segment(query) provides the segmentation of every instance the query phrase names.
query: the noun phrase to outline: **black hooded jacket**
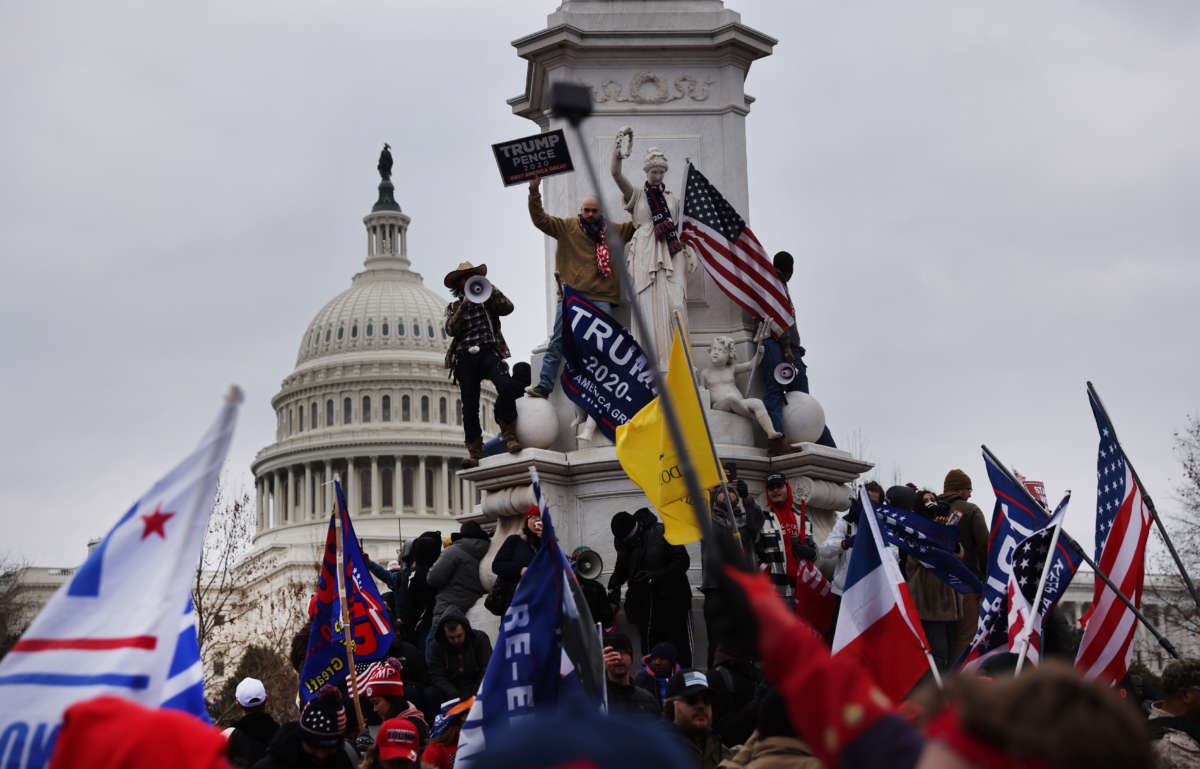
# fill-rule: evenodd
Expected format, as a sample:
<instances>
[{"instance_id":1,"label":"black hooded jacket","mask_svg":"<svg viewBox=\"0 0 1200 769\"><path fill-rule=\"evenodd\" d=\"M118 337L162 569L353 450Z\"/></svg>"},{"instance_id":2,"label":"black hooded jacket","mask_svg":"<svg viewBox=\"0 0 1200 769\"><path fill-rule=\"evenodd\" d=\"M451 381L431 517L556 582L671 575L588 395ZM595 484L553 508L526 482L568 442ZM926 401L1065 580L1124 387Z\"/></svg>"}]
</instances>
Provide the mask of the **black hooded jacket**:
<instances>
[{"instance_id":1,"label":"black hooded jacket","mask_svg":"<svg viewBox=\"0 0 1200 769\"><path fill-rule=\"evenodd\" d=\"M437 624L435 639L431 649L429 670L431 683L441 693L443 701L454 698L466 699L476 694L492 652L491 642L483 631L473 629L462 611L456 607L448 607ZM458 647L451 646L446 640L444 630L445 624L452 620L463 625L466 636L463 644Z\"/></svg>"},{"instance_id":2,"label":"black hooded jacket","mask_svg":"<svg viewBox=\"0 0 1200 769\"><path fill-rule=\"evenodd\" d=\"M273 717L261 709L248 713L232 725L234 729L229 735L227 761L234 767L248 769L264 756L269 745L280 727Z\"/></svg>"},{"instance_id":3,"label":"black hooded jacket","mask_svg":"<svg viewBox=\"0 0 1200 769\"><path fill-rule=\"evenodd\" d=\"M342 741L341 748L327 760L323 761L317 759L304 751L301 745L300 726L298 720L282 725L267 748L266 755L253 765L253 769L355 769L356 760L350 756L357 755L353 747L346 740Z\"/></svg>"},{"instance_id":4,"label":"black hooded jacket","mask_svg":"<svg viewBox=\"0 0 1200 769\"><path fill-rule=\"evenodd\" d=\"M664 527L649 509L643 508L633 514L639 530L632 540L627 541L614 538L617 559L608 583L609 593L613 594L628 582L624 605L627 615L635 624L648 620L652 603L660 601L686 602L690 600L691 590L687 577L690 559L685 548L667 543L664 536Z\"/></svg>"}]
</instances>

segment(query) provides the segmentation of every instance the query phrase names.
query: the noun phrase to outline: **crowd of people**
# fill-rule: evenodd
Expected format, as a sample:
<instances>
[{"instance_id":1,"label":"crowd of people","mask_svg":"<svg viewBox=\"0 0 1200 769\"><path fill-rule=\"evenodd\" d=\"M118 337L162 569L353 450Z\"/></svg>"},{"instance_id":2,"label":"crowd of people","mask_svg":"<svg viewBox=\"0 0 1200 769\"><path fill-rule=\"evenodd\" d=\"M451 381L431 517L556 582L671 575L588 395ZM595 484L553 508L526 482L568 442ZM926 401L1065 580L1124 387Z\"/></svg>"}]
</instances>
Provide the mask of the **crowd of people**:
<instances>
[{"instance_id":1,"label":"crowd of people","mask_svg":"<svg viewBox=\"0 0 1200 769\"><path fill-rule=\"evenodd\" d=\"M1200 767L1200 660L1175 660L1163 671L1161 691L1130 685L1114 688L1084 681L1057 657L1070 661L1069 634L1047 633L1043 664L1012 678L1011 656L977 674L948 675L944 691L925 680L903 702L893 706L855 664L830 655L827 629L817 633L792 607L803 563L823 565L840 594L859 521L845 513L819 544L784 475L768 475L762 500L755 499L733 465L726 465L731 484L711 495L711 513L723 551L705 547L700 588L709 649L703 665L694 660L688 550L665 541L662 524L650 509L615 513L610 522L617 556L606 587L581 570L588 548L578 548L570 557L592 614L604 625L603 654L607 716L633 730L649 727L680 766L708 769L844 766L996 767ZM298 721L278 725L264 711L267 693L257 679L242 680L235 695L245 714L227 729L229 763L243 767L452 767L460 730L492 656L491 639L466 618L476 604L502 616L524 573L542 545L540 512L530 507L518 532L504 539L490 565L496 587L486 591L479 572L491 540L479 524L469 523L443 541L439 532L427 532L405 543L399 558L385 565L367 559L393 615L395 638L389 660L360 667L361 698L356 709L347 689L328 687L306 705ZM988 532L981 510L970 502L972 480L960 470L949 471L940 493L919 487L867 485L869 497L960 526L959 558L983 577ZM911 557L902 567L938 665L950 671L978 611ZM529 747L531 767L558 748L535 746ZM648 755L644 746L629 744L629 757ZM574 722L583 729L593 716L579 713Z\"/></svg>"}]
</instances>

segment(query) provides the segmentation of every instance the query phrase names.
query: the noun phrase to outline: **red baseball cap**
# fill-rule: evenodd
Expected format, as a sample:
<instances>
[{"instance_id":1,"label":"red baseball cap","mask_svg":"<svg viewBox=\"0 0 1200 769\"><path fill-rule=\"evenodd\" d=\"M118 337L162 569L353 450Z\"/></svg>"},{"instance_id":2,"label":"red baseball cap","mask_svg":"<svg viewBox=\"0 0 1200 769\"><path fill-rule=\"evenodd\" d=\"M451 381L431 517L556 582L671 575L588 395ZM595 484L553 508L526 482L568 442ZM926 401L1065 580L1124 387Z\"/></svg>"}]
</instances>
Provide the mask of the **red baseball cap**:
<instances>
[{"instance_id":1,"label":"red baseball cap","mask_svg":"<svg viewBox=\"0 0 1200 769\"><path fill-rule=\"evenodd\" d=\"M382 759L402 758L411 761L417 761L419 757L418 751L419 739L417 730L409 719L397 717L384 721L379 730L376 743L379 749L379 754Z\"/></svg>"}]
</instances>

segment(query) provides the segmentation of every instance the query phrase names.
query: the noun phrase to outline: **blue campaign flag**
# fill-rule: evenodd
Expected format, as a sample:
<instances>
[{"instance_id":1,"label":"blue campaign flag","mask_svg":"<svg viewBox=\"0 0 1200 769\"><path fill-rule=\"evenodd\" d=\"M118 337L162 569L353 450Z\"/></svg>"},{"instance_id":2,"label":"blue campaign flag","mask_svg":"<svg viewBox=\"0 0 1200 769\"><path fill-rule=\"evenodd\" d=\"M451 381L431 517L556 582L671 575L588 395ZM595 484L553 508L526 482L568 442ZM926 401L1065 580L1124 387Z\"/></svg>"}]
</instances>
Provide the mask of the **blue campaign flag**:
<instances>
[{"instance_id":1,"label":"blue campaign flag","mask_svg":"<svg viewBox=\"0 0 1200 769\"><path fill-rule=\"evenodd\" d=\"M163 707L183 711L207 722L202 669L191 597L219 476L232 436L241 393L234 389L206 435L192 453L162 477L119 518L83 564L51 598L0 664L0 763L7 769L40 769L49 763L66 709L79 702L105 695L122 697L152 708Z\"/></svg>"},{"instance_id":2,"label":"blue campaign flag","mask_svg":"<svg viewBox=\"0 0 1200 769\"><path fill-rule=\"evenodd\" d=\"M563 285L562 339L563 347L563 366L561 378L566 396L594 419L604 435L615 442L615 428L627 422L656 396L651 373L648 369L644 353L629 331L583 296L567 285Z\"/></svg>"},{"instance_id":3,"label":"blue campaign flag","mask_svg":"<svg viewBox=\"0 0 1200 769\"><path fill-rule=\"evenodd\" d=\"M877 515L885 542L906 552L937 576L960 593L981 593L984 586L972 571L955 554L958 542L958 524L941 524L915 512L885 504L876 506Z\"/></svg>"},{"instance_id":4,"label":"blue campaign flag","mask_svg":"<svg viewBox=\"0 0 1200 769\"><path fill-rule=\"evenodd\" d=\"M1012 557L1017 546L1035 532L1046 527L1050 517L1042 506L1022 484L1002 467L985 447L983 457L996 500L989 540L986 580L981 598L976 634L960 660L961 664L971 663L1001 648L1006 651L1008 642L1007 593L1012 567Z\"/></svg>"},{"instance_id":5,"label":"blue campaign flag","mask_svg":"<svg viewBox=\"0 0 1200 769\"><path fill-rule=\"evenodd\" d=\"M385 659L392 642L393 630L378 589L366 568L344 499L340 482L335 482L339 510L330 519L316 597L316 610L310 632L307 653L300 677L299 696L305 704L325 685L345 682L349 676L348 660L337 580L337 515L341 519L343 574L356 663Z\"/></svg>"},{"instance_id":6,"label":"blue campaign flag","mask_svg":"<svg viewBox=\"0 0 1200 769\"><path fill-rule=\"evenodd\" d=\"M542 544L519 583L512 602L504 616L489 663L472 706L463 724L455 764L457 769L465 769L486 753L487 743L520 718L531 715L535 710L575 701L583 707L599 707L603 694L602 652L598 634L572 568L558 545L548 507L542 505ZM536 500L541 503L541 488L535 470L531 469Z\"/></svg>"}]
</instances>

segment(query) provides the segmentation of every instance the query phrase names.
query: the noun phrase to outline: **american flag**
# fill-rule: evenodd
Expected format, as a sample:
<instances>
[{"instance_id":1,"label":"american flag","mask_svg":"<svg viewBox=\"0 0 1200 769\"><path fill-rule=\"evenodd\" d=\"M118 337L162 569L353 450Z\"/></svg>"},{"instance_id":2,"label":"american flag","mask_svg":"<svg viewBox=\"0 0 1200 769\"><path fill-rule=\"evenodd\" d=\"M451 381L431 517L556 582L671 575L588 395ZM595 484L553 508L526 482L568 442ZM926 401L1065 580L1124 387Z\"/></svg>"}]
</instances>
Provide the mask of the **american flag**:
<instances>
[{"instance_id":1,"label":"american flag","mask_svg":"<svg viewBox=\"0 0 1200 769\"><path fill-rule=\"evenodd\" d=\"M1140 608L1143 586L1145 549L1151 521L1150 514L1143 502L1143 496L1097 396L1089 385L1089 400L1100 435L1097 470L1097 500L1095 558L1098 565L1133 603ZM1102 580L1097 576L1090 609L1082 620L1084 631L1075 664L1085 678L1117 682L1127 673L1137 621L1135 616Z\"/></svg>"},{"instance_id":2,"label":"american flag","mask_svg":"<svg viewBox=\"0 0 1200 769\"><path fill-rule=\"evenodd\" d=\"M1063 499L1048 525L1025 539L1014 549L1008 591L1008 651L1020 654L1023 633L1029 634L1030 641L1026 657L1035 664L1040 657L1042 624L1045 616L1053 607L1065 591L1080 563L1079 556L1066 544L1069 538L1064 532L1060 533L1038 608L1034 610L1034 604L1053 536L1054 527L1065 514L1067 498Z\"/></svg>"},{"instance_id":3,"label":"american flag","mask_svg":"<svg viewBox=\"0 0 1200 769\"><path fill-rule=\"evenodd\" d=\"M756 318L773 320L780 333L795 324L794 310L786 289L775 271L771 260L753 233L733 207L695 167L689 163L685 185L681 239L696 250L708 274L727 296Z\"/></svg>"}]
</instances>

